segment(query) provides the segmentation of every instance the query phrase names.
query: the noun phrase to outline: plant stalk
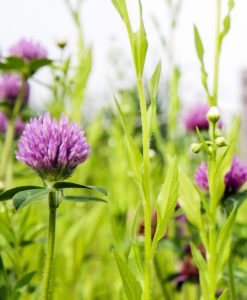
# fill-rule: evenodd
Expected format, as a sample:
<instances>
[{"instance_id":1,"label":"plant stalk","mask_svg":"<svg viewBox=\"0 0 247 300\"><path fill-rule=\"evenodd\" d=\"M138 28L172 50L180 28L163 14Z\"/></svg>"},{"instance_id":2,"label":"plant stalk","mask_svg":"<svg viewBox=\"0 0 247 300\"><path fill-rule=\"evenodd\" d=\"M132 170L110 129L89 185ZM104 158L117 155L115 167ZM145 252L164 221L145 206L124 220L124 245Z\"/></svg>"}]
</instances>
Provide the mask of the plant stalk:
<instances>
[{"instance_id":1,"label":"plant stalk","mask_svg":"<svg viewBox=\"0 0 247 300\"><path fill-rule=\"evenodd\" d=\"M216 106L218 101L218 87L219 73L219 69L220 51L220 35L221 9L221 0L217 0L217 4L216 29L216 33L215 50L214 69L214 77L213 96L213 100L212 106Z\"/></svg>"},{"instance_id":2,"label":"plant stalk","mask_svg":"<svg viewBox=\"0 0 247 300\"><path fill-rule=\"evenodd\" d=\"M230 253L228 261L228 270L229 284L229 288L230 298L231 300L235 300L237 299L236 296L235 282L234 277L233 264L231 252Z\"/></svg>"},{"instance_id":3,"label":"plant stalk","mask_svg":"<svg viewBox=\"0 0 247 300\"><path fill-rule=\"evenodd\" d=\"M50 192L49 195L49 218L48 237L47 248L45 264L44 275L43 287L43 291L41 299L44 300L48 300L50 295L50 287L52 276L53 263L54 255L55 237L56 221L56 208L57 210L56 196L55 192Z\"/></svg>"},{"instance_id":4,"label":"plant stalk","mask_svg":"<svg viewBox=\"0 0 247 300\"><path fill-rule=\"evenodd\" d=\"M151 201L150 192L149 167L150 163L149 158L149 136L147 118L147 112L145 96L144 90L143 83L142 79L137 78L137 85L140 103L141 112L142 128L143 157L143 190L145 199L144 208L145 233L145 250L144 273L144 300L150 300L151 274L151 266L152 262L151 255L151 246L152 242L151 237Z\"/></svg>"}]
</instances>

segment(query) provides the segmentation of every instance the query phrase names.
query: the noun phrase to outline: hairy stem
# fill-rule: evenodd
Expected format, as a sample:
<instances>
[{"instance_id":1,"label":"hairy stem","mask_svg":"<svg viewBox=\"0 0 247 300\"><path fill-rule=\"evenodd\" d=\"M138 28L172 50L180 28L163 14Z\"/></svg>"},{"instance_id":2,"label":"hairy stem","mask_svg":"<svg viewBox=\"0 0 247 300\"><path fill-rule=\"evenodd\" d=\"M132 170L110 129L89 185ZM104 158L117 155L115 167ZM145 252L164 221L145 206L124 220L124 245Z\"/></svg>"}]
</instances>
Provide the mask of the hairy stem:
<instances>
[{"instance_id":1,"label":"hairy stem","mask_svg":"<svg viewBox=\"0 0 247 300\"><path fill-rule=\"evenodd\" d=\"M49 220L48 235L47 250L45 263L44 276L43 287L43 291L41 299L43 300L47 300L49 299L50 291L50 287L52 276L53 263L54 253L55 239L56 217L56 208L57 210L56 196L55 192L50 192L49 195Z\"/></svg>"}]
</instances>

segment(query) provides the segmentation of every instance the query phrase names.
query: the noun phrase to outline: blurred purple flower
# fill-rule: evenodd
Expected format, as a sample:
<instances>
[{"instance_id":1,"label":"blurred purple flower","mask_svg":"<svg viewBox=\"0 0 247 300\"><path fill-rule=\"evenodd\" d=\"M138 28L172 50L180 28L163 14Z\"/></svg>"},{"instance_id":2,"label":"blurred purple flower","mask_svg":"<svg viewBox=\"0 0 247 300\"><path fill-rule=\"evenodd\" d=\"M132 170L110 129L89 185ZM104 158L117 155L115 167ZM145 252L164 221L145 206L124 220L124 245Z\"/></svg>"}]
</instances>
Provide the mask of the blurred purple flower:
<instances>
[{"instance_id":1,"label":"blurred purple flower","mask_svg":"<svg viewBox=\"0 0 247 300\"><path fill-rule=\"evenodd\" d=\"M177 290L180 290L184 283L189 282L195 283L199 283L199 271L193 260L191 249L189 244L186 244L184 248L183 258L180 271L174 279ZM204 258L205 258L205 250L203 246L198 244L197 249L200 251Z\"/></svg>"},{"instance_id":2,"label":"blurred purple flower","mask_svg":"<svg viewBox=\"0 0 247 300\"><path fill-rule=\"evenodd\" d=\"M7 128L7 119L4 113L5 112L0 112L0 133L3 134L6 132Z\"/></svg>"},{"instance_id":3,"label":"blurred purple flower","mask_svg":"<svg viewBox=\"0 0 247 300\"><path fill-rule=\"evenodd\" d=\"M52 182L62 180L68 178L73 172L78 165L86 160L90 152L90 148L82 130L78 125L73 122L69 123L68 118L63 115L59 121L51 117L49 113L45 113L44 115L38 118L34 118L27 124L19 142L19 149L16 155L17 159L29 166L43 179Z\"/></svg>"},{"instance_id":4,"label":"blurred purple flower","mask_svg":"<svg viewBox=\"0 0 247 300\"><path fill-rule=\"evenodd\" d=\"M195 175L194 179L196 184L197 184L199 188L205 191L208 191L209 189L208 181L208 177L207 173L208 169L207 163L203 162L201 162L195 174Z\"/></svg>"},{"instance_id":5,"label":"blurred purple flower","mask_svg":"<svg viewBox=\"0 0 247 300\"><path fill-rule=\"evenodd\" d=\"M20 40L15 44L11 47L9 51L11 56L15 56L22 57L24 60L29 61L33 60L34 59L42 59L47 57L47 52L45 48L42 47L40 43L35 42L31 40L25 39L24 38Z\"/></svg>"},{"instance_id":6,"label":"blurred purple flower","mask_svg":"<svg viewBox=\"0 0 247 300\"><path fill-rule=\"evenodd\" d=\"M224 179L225 185L225 194L229 194L233 192L237 192L243 185L247 180L247 166L240 162L236 156L233 159L232 164L230 169L226 174ZM208 167L206 163L202 162L199 166L195 174L195 182L198 186L200 188L205 191L209 191L208 180L208 174L207 176Z\"/></svg>"},{"instance_id":7,"label":"blurred purple flower","mask_svg":"<svg viewBox=\"0 0 247 300\"><path fill-rule=\"evenodd\" d=\"M226 188L225 192L228 194L232 192L235 192L241 188L243 184L247 181L247 166L240 162L237 158L238 157L234 157L233 160L231 167L227 174L225 176L224 180Z\"/></svg>"},{"instance_id":8,"label":"blurred purple flower","mask_svg":"<svg viewBox=\"0 0 247 300\"><path fill-rule=\"evenodd\" d=\"M17 117L15 125L15 138L19 138L23 132L25 128L26 124L18 117ZM0 112L0 133L5 134L7 130L8 126L8 120L4 112Z\"/></svg>"},{"instance_id":9,"label":"blurred purple flower","mask_svg":"<svg viewBox=\"0 0 247 300\"><path fill-rule=\"evenodd\" d=\"M16 119L15 128L15 137L18 138L21 136L25 128L26 124L27 123L24 123L19 117Z\"/></svg>"},{"instance_id":10,"label":"blurred purple flower","mask_svg":"<svg viewBox=\"0 0 247 300\"><path fill-rule=\"evenodd\" d=\"M4 102L5 101L9 102L10 104L14 104L19 95L22 84L23 84L20 75L16 74L4 74L0 79L0 101ZM25 87L24 96L23 100L25 105L28 102L30 90L28 83L25 83Z\"/></svg>"},{"instance_id":11,"label":"blurred purple flower","mask_svg":"<svg viewBox=\"0 0 247 300\"><path fill-rule=\"evenodd\" d=\"M184 118L184 123L185 127L188 132L192 132L196 130L196 126L200 130L208 130L209 128L209 123L207 118L207 114L209 110L210 106L205 102L198 102L200 103L196 103L193 107L192 106L186 114ZM222 128L223 124L221 120L220 120L218 124L219 128Z\"/></svg>"}]
</instances>

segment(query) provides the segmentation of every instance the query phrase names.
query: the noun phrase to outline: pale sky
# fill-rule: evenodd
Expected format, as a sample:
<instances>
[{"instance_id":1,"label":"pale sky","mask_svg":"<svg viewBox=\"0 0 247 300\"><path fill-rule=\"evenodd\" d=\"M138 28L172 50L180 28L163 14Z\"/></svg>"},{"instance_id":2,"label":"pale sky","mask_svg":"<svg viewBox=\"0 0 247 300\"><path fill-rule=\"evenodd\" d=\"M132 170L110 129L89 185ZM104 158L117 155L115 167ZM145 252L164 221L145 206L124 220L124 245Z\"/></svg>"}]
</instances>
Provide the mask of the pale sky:
<instances>
[{"instance_id":1,"label":"pale sky","mask_svg":"<svg viewBox=\"0 0 247 300\"><path fill-rule=\"evenodd\" d=\"M121 50L118 54L119 66L124 73L128 64L132 67L126 32L121 20L112 5L110 0L84 0L83 9L83 28L87 42L93 46L93 72L89 82L88 97L96 97L98 102L104 101L106 97L110 98L119 83L113 83L116 70L109 64L109 57L112 53L111 47L117 48ZM61 37L67 37L73 50L76 37L73 24L62 0L2 0L0 14L0 48L4 54L12 43L22 37L32 38L39 41L47 47L52 58L58 54L54 45L54 39ZM183 4L180 16L178 31L176 37L177 50L175 55L177 63L181 66L182 78L181 93L186 104L204 96L200 82L199 66L194 47L193 26L194 22L200 31L206 51L206 63L207 69L211 74L214 49L214 34L215 0L181 0ZM232 26L231 31L224 44L221 62L220 83L220 102L231 112L239 110L241 90L241 71L247 67L247 38L246 34L247 22L247 0L236 0L236 6L232 15ZM163 64L163 76L166 75L167 60L151 18L153 17L157 19L164 33L167 33L167 11L164 0L142 0L146 28L149 44L149 49L145 77L149 77L156 63L161 59ZM137 24L138 18L136 0L129 0L128 3L131 8L131 16L133 24ZM37 93L35 86L32 98L46 97L45 91ZM131 78L132 74L129 70L128 77ZM221 2L226 6L227 0Z\"/></svg>"}]
</instances>

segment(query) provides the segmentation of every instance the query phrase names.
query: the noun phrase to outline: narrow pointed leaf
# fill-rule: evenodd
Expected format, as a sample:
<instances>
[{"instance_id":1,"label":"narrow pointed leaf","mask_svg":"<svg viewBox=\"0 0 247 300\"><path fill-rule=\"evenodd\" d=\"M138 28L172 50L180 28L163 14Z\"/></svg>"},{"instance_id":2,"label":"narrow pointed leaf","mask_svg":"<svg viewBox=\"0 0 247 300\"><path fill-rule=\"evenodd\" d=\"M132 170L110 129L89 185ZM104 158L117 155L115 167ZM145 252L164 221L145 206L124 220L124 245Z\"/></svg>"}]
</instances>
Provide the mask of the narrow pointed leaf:
<instances>
[{"instance_id":1,"label":"narrow pointed leaf","mask_svg":"<svg viewBox=\"0 0 247 300\"><path fill-rule=\"evenodd\" d=\"M40 186L33 186L29 185L31 186L21 186L6 190L4 192L0 193L0 201L8 200L13 198L13 196L19 192L32 189L42 189L42 187Z\"/></svg>"},{"instance_id":2,"label":"narrow pointed leaf","mask_svg":"<svg viewBox=\"0 0 247 300\"><path fill-rule=\"evenodd\" d=\"M192 224L199 228L201 227L201 207L200 196L197 191L197 190L194 185L189 176L184 172L182 168L180 168L179 173L179 179L180 183L179 188L179 202L184 211L187 218Z\"/></svg>"},{"instance_id":3,"label":"narrow pointed leaf","mask_svg":"<svg viewBox=\"0 0 247 300\"><path fill-rule=\"evenodd\" d=\"M154 253L157 242L164 236L168 223L174 213L178 197L178 185L179 187L178 178L178 166L176 158L173 158L169 164L169 166L164 183L163 184L157 200L157 209L158 217L157 228L156 230L152 248L152 253Z\"/></svg>"},{"instance_id":4,"label":"narrow pointed leaf","mask_svg":"<svg viewBox=\"0 0 247 300\"><path fill-rule=\"evenodd\" d=\"M152 75L151 79L149 81L148 86L149 94L151 99L156 99L158 94L158 88L160 79L161 69L161 62L159 62L156 67L154 73Z\"/></svg>"},{"instance_id":5,"label":"narrow pointed leaf","mask_svg":"<svg viewBox=\"0 0 247 300\"><path fill-rule=\"evenodd\" d=\"M235 208L231 213L226 222L221 229L219 235L216 245L216 253L218 254L217 265L217 271L220 273L229 256L230 251L231 247L230 246L233 228L236 217L237 211Z\"/></svg>"},{"instance_id":6,"label":"narrow pointed leaf","mask_svg":"<svg viewBox=\"0 0 247 300\"><path fill-rule=\"evenodd\" d=\"M126 295L128 300L139 300L141 299L142 291L139 281L137 280L135 276L130 269L127 263L123 260L121 256L114 252L119 271L120 273L123 285L124 291Z\"/></svg>"},{"instance_id":7,"label":"narrow pointed leaf","mask_svg":"<svg viewBox=\"0 0 247 300\"><path fill-rule=\"evenodd\" d=\"M228 289L225 289L222 294L221 294L219 298L216 299L218 300L228 300L229 298L229 293Z\"/></svg>"},{"instance_id":8,"label":"narrow pointed leaf","mask_svg":"<svg viewBox=\"0 0 247 300\"><path fill-rule=\"evenodd\" d=\"M31 272L26 274L19 280L14 288L16 290L24 287L28 285L32 279L33 277L36 273L34 270L33 272Z\"/></svg>"},{"instance_id":9,"label":"narrow pointed leaf","mask_svg":"<svg viewBox=\"0 0 247 300\"><path fill-rule=\"evenodd\" d=\"M97 197L85 196L69 195L63 196L64 200L77 202L102 202L106 203L107 201L103 199Z\"/></svg>"},{"instance_id":10,"label":"narrow pointed leaf","mask_svg":"<svg viewBox=\"0 0 247 300\"><path fill-rule=\"evenodd\" d=\"M4 266L1 255L0 256L0 299L5 300L3 299L8 299L8 293L9 289L8 284L8 279Z\"/></svg>"},{"instance_id":11,"label":"narrow pointed leaf","mask_svg":"<svg viewBox=\"0 0 247 300\"><path fill-rule=\"evenodd\" d=\"M53 186L54 188L59 190L60 189L67 189L71 188L80 189L88 189L97 191L107 196L107 191L104 187L98 186L96 186L82 185L69 182L56 182Z\"/></svg>"}]
</instances>

